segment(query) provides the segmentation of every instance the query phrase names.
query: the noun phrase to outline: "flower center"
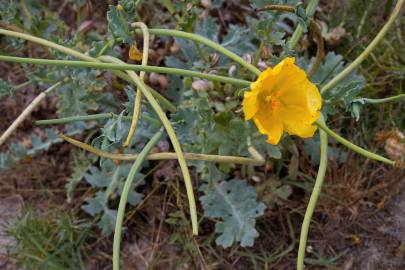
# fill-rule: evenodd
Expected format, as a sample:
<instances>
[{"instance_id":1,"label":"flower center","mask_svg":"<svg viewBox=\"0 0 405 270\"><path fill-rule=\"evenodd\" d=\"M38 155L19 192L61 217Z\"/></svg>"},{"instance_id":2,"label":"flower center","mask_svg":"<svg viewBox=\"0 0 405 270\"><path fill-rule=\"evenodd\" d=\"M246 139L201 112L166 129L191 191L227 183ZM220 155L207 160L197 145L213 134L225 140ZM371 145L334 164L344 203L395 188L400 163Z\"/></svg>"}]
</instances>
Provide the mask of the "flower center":
<instances>
[{"instance_id":1,"label":"flower center","mask_svg":"<svg viewBox=\"0 0 405 270\"><path fill-rule=\"evenodd\" d=\"M280 101L275 97L271 95L265 97L265 102L270 105L273 110L277 110L278 109L280 105Z\"/></svg>"}]
</instances>

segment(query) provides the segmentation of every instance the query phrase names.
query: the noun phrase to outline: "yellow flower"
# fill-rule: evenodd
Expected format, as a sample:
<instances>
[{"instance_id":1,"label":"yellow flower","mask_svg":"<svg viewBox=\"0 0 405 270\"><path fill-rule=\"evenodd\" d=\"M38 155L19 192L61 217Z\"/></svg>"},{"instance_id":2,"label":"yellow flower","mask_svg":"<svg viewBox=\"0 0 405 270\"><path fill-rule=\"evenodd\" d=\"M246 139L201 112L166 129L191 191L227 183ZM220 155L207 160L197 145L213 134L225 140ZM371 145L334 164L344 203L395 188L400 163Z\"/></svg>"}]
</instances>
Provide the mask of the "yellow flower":
<instances>
[{"instance_id":1,"label":"yellow flower","mask_svg":"<svg viewBox=\"0 0 405 270\"><path fill-rule=\"evenodd\" d=\"M316 130L316 126L312 124L320 117L320 112L322 101L320 94L317 88L307 77L303 70L294 64L295 58L289 57L282 61L273 68L269 68L262 72L256 81L251 84L251 91L244 92L243 109L246 120L253 119L260 132L268 136L268 142L275 145L279 142L284 130L291 135L297 135L304 138L312 137Z\"/></svg>"}]
</instances>

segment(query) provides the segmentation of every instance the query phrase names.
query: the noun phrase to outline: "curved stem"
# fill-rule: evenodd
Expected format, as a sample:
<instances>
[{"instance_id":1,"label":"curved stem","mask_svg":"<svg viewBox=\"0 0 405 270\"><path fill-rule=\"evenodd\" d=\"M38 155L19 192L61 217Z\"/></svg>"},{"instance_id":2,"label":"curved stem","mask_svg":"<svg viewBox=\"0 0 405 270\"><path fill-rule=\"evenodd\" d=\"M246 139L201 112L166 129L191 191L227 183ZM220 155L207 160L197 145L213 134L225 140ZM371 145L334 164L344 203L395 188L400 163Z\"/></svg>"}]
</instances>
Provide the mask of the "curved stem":
<instances>
[{"instance_id":1,"label":"curved stem","mask_svg":"<svg viewBox=\"0 0 405 270\"><path fill-rule=\"evenodd\" d=\"M136 129L137 123L139 119L141 111L142 96L142 92L138 89L137 88L136 95L134 105L133 115L131 123L130 129L125 142L123 145L124 147L128 147L131 141ZM149 35L148 28L144 23L140 22L135 22L137 23L131 24L135 27L140 27L142 31L143 35L143 52L141 65L146 67L148 59L149 43ZM140 77L141 81L144 81L145 74L145 70L140 72Z\"/></svg>"},{"instance_id":2,"label":"curved stem","mask_svg":"<svg viewBox=\"0 0 405 270\"><path fill-rule=\"evenodd\" d=\"M315 183L305 214L301 229L299 246L297 262L297 270L304 270L304 261L307 241L309 229L309 227L316 204L322 188L323 183L325 176L327 164L328 146L328 141L327 134L323 131L319 129L320 139L320 148L321 152L320 157L320 162L316 179ZM323 118L321 121L323 122Z\"/></svg>"},{"instance_id":3,"label":"curved stem","mask_svg":"<svg viewBox=\"0 0 405 270\"><path fill-rule=\"evenodd\" d=\"M31 113L45 98L47 95L49 93L58 87L62 84L62 82L58 82L50 87L46 90L38 95L24 110L2 135L1 134L0 141L0 145L2 145L7 139L18 127Z\"/></svg>"},{"instance_id":4,"label":"curved stem","mask_svg":"<svg viewBox=\"0 0 405 270\"><path fill-rule=\"evenodd\" d=\"M379 155L366 150L356 145L345 139L328 128L324 122L319 120L315 122L318 126L330 136L334 138L334 139L347 147L357 153L371 159L385 163L391 165L395 165L395 161L386 158Z\"/></svg>"},{"instance_id":5,"label":"curved stem","mask_svg":"<svg viewBox=\"0 0 405 270\"><path fill-rule=\"evenodd\" d=\"M383 38L393 24L396 19L400 14L400 12L405 0L398 0L398 1L389 19L377 35L373 40L361 54L349 65L329 82L320 89L321 93L322 93L332 88L338 84L342 80L352 72L356 67L360 65L371 52L379 43Z\"/></svg>"},{"instance_id":6,"label":"curved stem","mask_svg":"<svg viewBox=\"0 0 405 270\"><path fill-rule=\"evenodd\" d=\"M301 25L297 25L297 26L291 38L288 43L288 47L290 50L294 50L298 43L298 42L301 37L303 33L303 29ZM319 0L309 0L306 10L306 14L309 19L311 19L313 16L315 12L317 6L319 2Z\"/></svg>"},{"instance_id":7,"label":"curved stem","mask_svg":"<svg viewBox=\"0 0 405 270\"><path fill-rule=\"evenodd\" d=\"M63 124L72 122L83 121L89 121L107 119L115 118L116 120L119 116L119 115L112 113L102 113L98 114L86 115L60 118L55 119L39 120L34 123L37 125L42 125ZM144 114L140 116L143 118L154 125L159 126L162 124L156 119L145 114ZM123 121L124 120L131 120L132 118L133 117L127 116L122 116Z\"/></svg>"},{"instance_id":8,"label":"curved stem","mask_svg":"<svg viewBox=\"0 0 405 270\"><path fill-rule=\"evenodd\" d=\"M230 156L214 155L194 153L184 153L184 157L188 160L197 160L221 163L241 164L258 166L263 165L265 161L260 154L255 155L255 150L249 149L249 151L253 158L240 157L234 156ZM79 141L67 136L63 134L58 135L66 141L78 147L96 155L105 158L115 160L127 161L136 160L139 156L139 154L114 154L104 151L98 149L88 144ZM158 153L149 154L145 159L152 160L168 160L177 159L176 153L170 152L162 152Z\"/></svg>"},{"instance_id":9,"label":"curved stem","mask_svg":"<svg viewBox=\"0 0 405 270\"><path fill-rule=\"evenodd\" d=\"M41 65L50 65L70 67L91 68L103 69L112 70L120 70L141 71L171 74L188 76L201 78L209 80L223 83L227 83L241 87L246 87L250 86L251 82L249 81L233 78L228 77L209 74L188 70L173 68L162 67L154 66L147 66L137 65L122 63L119 64L115 63L107 63L97 62L83 61L61 60L42 59L34 58L29 58L8 56L0 55L0 61L14 62L19 63L25 63ZM99 59L105 59L109 56L100 56ZM116 75L125 79L129 77L127 77L120 75Z\"/></svg>"},{"instance_id":10,"label":"curved stem","mask_svg":"<svg viewBox=\"0 0 405 270\"><path fill-rule=\"evenodd\" d=\"M311 29L313 30L316 40L317 47L317 51L314 63L313 64L307 74L308 77L310 78L315 74L321 63L325 55L324 48L324 41L322 35L321 30L319 26L315 21L316 20L311 20L310 23Z\"/></svg>"},{"instance_id":11,"label":"curved stem","mask_svg":"<svg viewBox=\"0 0 405 270\"><path fill-rule=\"evenodd\" d=\"M125 182L123 190L121 194L117 215L115 227L113 246L113 270L119 270L120 266L120 251L122 227L123 223L126 205L128 198L129 193L131 189L133 181L147 155L160 139L162 135L162 131L158 131L145 146L132 166Z\"/></svg>"},{"instance_id":12,"label":"curved stem","mask_svg":"<svg viewBox=\"0 0 405 270\"><path fill-rule=\"evenodd\" d=\"M190 213L191 217L192 229L194 235L198 235L198 225L196 205L192 184L190 175L184 155L179 142L175 133L174 129L166 115L154 97L145 85L136 74L132 71L127 71L128 75L134 84L140 89L159 117L162 123L165 128L172 143L174 149L177 155L181 170L183 175L188 197L189 203ZM122 61L113 57L109 57L105 56L104 59L108 59L115 63L122 64Z\"/></svg>"},{"instance_id":13,"label":"curved stem","mask_svg":"<svg viewBox=\"0 0 405 270\"><path fill-rule=\"evenodd\" d=\"M65 47L50 41L27 34L14 31L5 30L0 28L0 34L14 37L19 38L33 42L59 51L65 54L73 56L85 61L94 62L100 62L100 60L96 58L91 57L87 55L69 48ZM156 91L152 90L153 95L169 110L175 108L170 102ZM116 70L111 72L121 78L127 81L131 82L131 80L125 72L120 71Z\"/></svg>"},{"instance_id":14,"label":"curved stem","mask_svg":"<svg viewBox=\"0 0 405 270\"><path fill-rule=\"evenodd\" d=\"M404 99L405 99L405 94L401 94L399 95L398 95L390 97L378 99L364 98L356 99L359 101L363 103L374 104L379 104L389 102L398 101ZM356 101L355 99L354 101Z\"/></svg>"},{"instance_id":15,"label":"curved stem","mask_svg":"<svg viewBox=\"0 0 405 270\"><path fill-rule=\"evenodd\" d=\"M148 33L159 35L170 36L187 39L195 41L203 44L214 49L215 50L225 55L231 59L238 63L256 75L260 75L261 71L257 68L251 64L247 63L243 58L234 53L218 44L206 38L196 34L175 30L168 29L150 28Z\"/></svg>"}]
</instances>

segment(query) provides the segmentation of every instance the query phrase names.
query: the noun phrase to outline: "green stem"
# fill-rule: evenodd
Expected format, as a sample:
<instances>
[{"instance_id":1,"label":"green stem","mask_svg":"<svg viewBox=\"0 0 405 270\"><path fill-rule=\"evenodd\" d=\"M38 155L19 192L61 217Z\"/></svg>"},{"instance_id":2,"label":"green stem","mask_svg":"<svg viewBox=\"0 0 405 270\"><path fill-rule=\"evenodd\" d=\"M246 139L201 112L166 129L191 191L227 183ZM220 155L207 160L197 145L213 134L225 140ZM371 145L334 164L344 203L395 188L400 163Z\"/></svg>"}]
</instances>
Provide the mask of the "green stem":
<instances>
[{"instance_id":1,"label":"green stem","mask_svg":"<svg viewBox=\"0 0 405 270\"><path fill-rule=\"evenodd\" d=\"M37 125L44 125L63 124L80 121L93 121L107 119L112 119L112 118L116 119L120 116L113 113L101 113L99 114L86 115L80 116L76 116L60 118L55 119L39 120L34 123ZM159 121L156 119L145 114L143 114L140 116L149 122L157 126L161 125ZM132 119L132 117L130 116L122 116L122 119L128 121Z\"/></svg>"},{"instance_id":2,"label":"green stem","mask_svg":"<svg viewBox=\"0 0 405 270\"><path fill-rule=\"evenodd\" d=\"M187 39L195 41L203 44L214 49L215 50L223 54L244 67L249 70L256 75L260 75L261 71L259 69L243 60L243 58L234 53L218 44L206 38L196 34L175 30L167 29L163 29L153 28L148 30L150 34L160 35L170 36Z\"/></svg>"},{"instance_id":3,"label":"green stem","mask_svg":"<svg viewBox=\"0 0 405 270\"><path fill-rule=\"evenodd\" d=\"M27 81L25 82L15 86L15 88L14 86L15 90L18 90L22 88L31 84L31 81Z\"/></svg>"},{"instance_id":4,"label":"green stem","mask_svg":"<svg viewBox=\"0 0 405 270\"><path fill-rule=\"evenodd\" d=\"M103 69L112 70L122 70L141 71L171 74L181 75L201 78L209 80L223 83L227 83L238 86L243 87L249 86L252 82L233 78L209 74L188 70L173 68L162 67L154 66L146 66L129 64L121 63L123 64L107 63L95 62L83 61L61 60L42 59L32 58L17 57L0 55L0 61L14 62L19 63L25 63L41 65L50 65L70 67L91 68ZM100 59L104 59L105 56L101 56Z\"/></svg>"},{"instance_id":5,"label":"green stem","mask_svg":"<svg viewBox=\"0 0 405 270\"><path fill-rule=\"evenodd\" d=\"M330 136L334 138L334 139L347 147L357 153L371 159L385 163L391 165L395 165L395 161L386 158L379 155L366 150L356 145L345 139L328 128L324 122L319 120L315 123Z\"/></svg>"},{"instance_id":6,"label":"green stem","mask_svg":"<svg viewBox=\"0 0 405 270\"><path fill-rule=\"evenodd\" d=\"M138 89L137 89L134 103L134 107L132 117L130 129L125 142L123 145L124 147L128 147L135 133L137 124L140 117L142 104L142 92ZM138 27L141 28L143 35L143 46L142 59L141 66L147 66L147 64L149 53L149 40L150 38L148 28L143 22L137 22L131 25L134 27ZM145 71L140 71L140 79L144 82Z\"/></svg>"},{"instance_id":7,"label":"green stem","mask_svg":"<svg viewBox=\"0 0 405 270\"><path fill-rule=\"evenodd\" d=\"M402 99L405 99L405 94L401 94L399 95L398 95L390 97L380 99L362 98L356 100L358 100L365 103L374 104L378 104L395 101L398 101Z\"/></svg>"},{"instance_id":8,"label":"green stem","mask_svg":"<svg viewBox=\"0 0 405 270\"><path fill-rule=\"evenodd\" d=\"M162 129L156 133L146 145L143 149L134 163L131 168L126 180L121 196L118 209L116 222L115 227L114 239L113 244L113 270L119 270L120 266L120 248L122 236L121 236L125 210L128 198L129 192L130 192L135 175L139 172L141 166L146 157L151 150L156 144L162 136Z\"/></svg>"},{"instance_id":9,"label":"green stem","mask_svg":"<svg viewBox=\"0 0 405 270\"><path fill-rule=\"evenodd\" d=\"M245 165L260 166L264 164L265 160L260 156L255 155L250 151L249 151L253 158L233 156L215 155L195 153L184 153L184 157L188 160L197 160L220 163L242 164ZM80 148L96 155L100 157L109 159L113 160L128 161L136 160L140 155L136 153L132 154L116 154L103 151L92 146L74 139L63 134L59 134L59 137L68 142ZM145 159L152 160L167 160L178 159L177 154L172 152L160 152L158 153L153 153L148 155Z\"/></svg>"},{"instance_id":10,"label":"green stem","mask_svg":"<svg viewBox=\"0 0 405 270\"><path fill-rule=\"evenodd\" d=\"M387 22L373 40L361 54L349 65L329 82L321 88L320 92L322 93L332 88L338 84L342 80L347 76L365 60L366 58L379 43L387 33L397 18L400 14L400 12L405 0L398 0L398 1L390 17Z\"/></svg>"},{"instance_id":11,"label":"green stem","mask_svg":"<svg viewBox=\"0 0 405 270\"><path fill-rule=\"evenodd\" d=\"M320 162L316 179L314 187L306 210L301 230L299 246L297 262L297 270L304 270L304 261L307 241L309 229L309 227L316 204L322 188L323 183L325 176L327 164L328 146L328 140L327 135L324 131L320 130L320 148L321 152L320 157ZM321 121L323 122L323 118Z\"/></svg>"},{"instance_id":12,"label":"green stem","mask_svg":"<svg viewBox=\"0 0 405 270\"><path fill-rule=\"evenodd\" d=\"M50 41L27 34L3 29L0 29L0 34L16 37L36 43L46 47L52 48L65 54L70 55L82 60L92 62L102 62L98 59L74 50L60 45ZM152 93L168 110L172 112L176 110L174 106L165 98L153 89L150 89ZM120 71L116 70L111 72L121 78L125 80L130 82L132 81L125 72Z\"/></svg>"},{"instance_id":13,"label":"green stem","mask_svg":"<svg viewBox=\"0 0 405 270\"><path fill-rule=\"evenodd\" d=\"M288 47L290 50L294 50L297 45L299 40L301 37L303 33L303 29L301 25L297 25L297 26L289 42L288 43ZM319 0L309 0L306 10L306 14L309 19L311 19L313 16L316 10L316 8L319 2Z\"/></svg>"},{"instance_id":14,"label":"green stem","mask_svg":"<svg viewBox=\"0 0 405 270\"><path fill-rule=\"evenodd\" d=\"M266 11L270 10L277 11L287 12L294 13L296 12L296 8L294 6L286 5L270 4L265 6L261 8L256 8L255 11Z\"/></svg>"},{"instance_id":15,"label":"green stem","mask_svg":"<svg viewBox=\"0 0 405 270\"><path fill-rule=\"evenodd\" d=\"M177 155L181 170L183 175L188 197L191 219L192 226L192 230L194 235L198 235L198 225L196 204L193 189L190 175L184 155L179 142L175 133L174 129L166 115L154 97L143 82L140 80L139 76L132 71L128 71L128 75L132 81L142 92L159 117L161 121L166 130L171 141L174 149ZM115 63L122 64L122 61L116 58L109 56L110 57L105 56L104 59L109 60Z\"/></svg>"}]
</instances>

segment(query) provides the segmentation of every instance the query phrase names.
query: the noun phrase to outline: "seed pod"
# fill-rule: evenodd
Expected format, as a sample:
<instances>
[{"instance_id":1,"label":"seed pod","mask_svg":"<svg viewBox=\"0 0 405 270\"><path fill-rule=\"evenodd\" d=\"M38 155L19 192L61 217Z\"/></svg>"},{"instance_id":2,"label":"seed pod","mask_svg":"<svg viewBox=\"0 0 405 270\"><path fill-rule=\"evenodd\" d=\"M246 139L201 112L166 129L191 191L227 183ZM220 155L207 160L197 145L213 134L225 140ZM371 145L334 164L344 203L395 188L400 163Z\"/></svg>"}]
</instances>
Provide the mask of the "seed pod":
<instances>
[{"instance_id":1,"label":"seed pod","mask_svg":"<svg viewBox=\"0 0 405 270\"><path fill-rule=\"evenodd\" d=\"M264 46L262 52L262 57L264 60L268 60L270 58L271 54L271 48L267 46Z\"/></svg>"},{"instance_id":2,"label":"seed pod","mask_svg":"<svg viewBox=\"0 0 405 270\"><path fill-rule=\"evenodd\" d=\"M228 74L231 78L232 77L236 74L236 67L237 66L233 65L228 69Z\"/></svg>"},{"instance_id":3,"label":"seed pod","mask_svg":"<svg viewBox=\"0 0 405 270\"><path fill-rule=\"evenodd\" d=\"M211 9L212 7L212 1L210 0L201 0L200 2L201 6L202 6L207 9Z\"/></svg>"},{"instance_id":4,"label":"seed pod","mask_svg":"<svg viewBox=\"0 0 405 270\"><path fill-rule=\"evenodd\" d=\"M268 68L268 67L267 63L263 61L259 61L258 66L258 68L262 71Z\"/></svg>"},{"instance_id":5,"label":"seed pod","mask_svg":"<svg viewBox=\"0 0 405 270\"><path fill-rule=\"evenodd\" d=\"M248 54L243 55L243 59L250 64L252 64L253 60L253 58L251 54L247 53Z\"/></svg>"},{"instance_id":6,"label":"seed pod","mask_svg":"<svg viewBox=\"0 0 405 270\"><path fill-rule=\"evenodd\" d=\"M384 148L387 154L391 159L396 160L400 160L404 158L405 154L405 135L397 129L393 129L391 132L390 136L386 139Z\"/></svg>"},{"instance_id":7,"label":"seed pod","mask_svg":"<svg viewBox=\"0 0 405 270\"><path fill-rule=\"evenodd\" d=\"M213 83L209 81L205 80L197 80L192 83L192 89L198 91L208 91L213 89Z\"/></svg>"},{"instance_id":8,"label":"seed pod","mask_svg":"<svg viewBox=\"0 0 405 270\"><path fill-rule=\"evenodd\" d=\"M220 57L219 54L215 53L211 54L210 53L209 59L210 57L210 64L212 68L214 66L217 65L218 62Z\"/></svg>"}]
</instances>

